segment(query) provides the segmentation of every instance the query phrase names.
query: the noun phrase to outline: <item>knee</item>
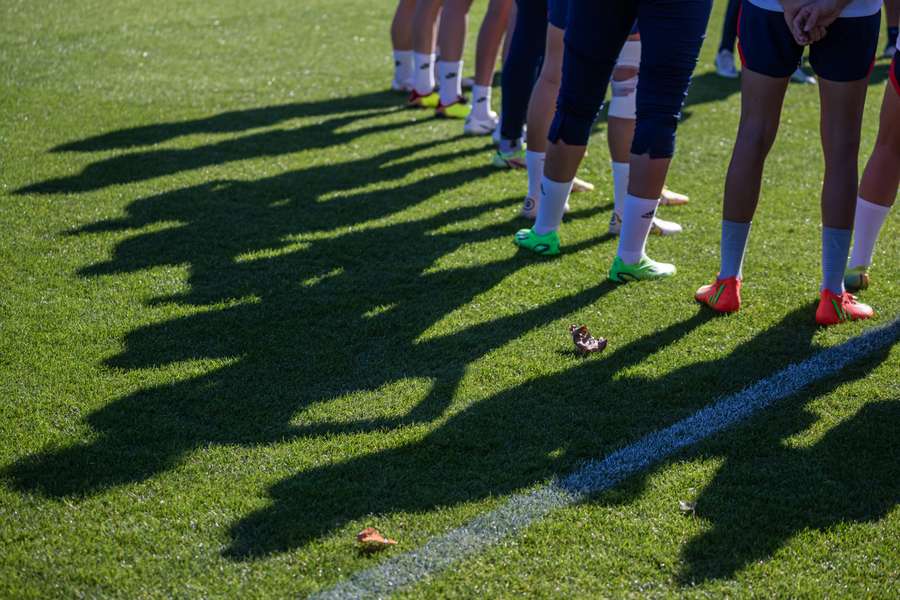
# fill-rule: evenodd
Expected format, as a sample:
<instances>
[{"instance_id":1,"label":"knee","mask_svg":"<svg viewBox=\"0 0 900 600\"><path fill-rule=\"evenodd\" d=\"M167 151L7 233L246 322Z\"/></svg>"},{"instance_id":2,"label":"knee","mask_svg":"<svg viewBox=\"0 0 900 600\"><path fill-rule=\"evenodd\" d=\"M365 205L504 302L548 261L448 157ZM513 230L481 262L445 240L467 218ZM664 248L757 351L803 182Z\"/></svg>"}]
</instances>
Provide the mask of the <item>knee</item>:
<instances>
[{"instance_id":1,"label":"knee","mask_svg":"<svg viewBox=\"0 0 900 600\"><path fill-rule=\"evenodd\" d=\"M739 130L736 144L745 158L764 159L773 145L777 132L778 123L762 119L748 119L742 121Z\"/></svg>"},{"instance_id":2,"label":"knee","mask_svg":"<svg viewBox=\"0 0 900 600\"><path fill-rule=\"evenodd\" d=\"M677 124L677 117L673 115L668 116L664 115L641 115L637 122L631 150L632 154L639 155L648 155L652 159L665 159L670 158L674 155Z\"/></svg>"},{"instance_id":3,"label":"knee","mask_svg":"<svg viewBox=\"0 0 900 600\"><path fill-rule=\"evenodd\" d=\"M636 91L638 79L635 75L629 79L619 80L614 79L611 83L611 89L612 95L609 106L609 116L618 118L634 120L636 117Z\"/></svg>"}]
</instances>

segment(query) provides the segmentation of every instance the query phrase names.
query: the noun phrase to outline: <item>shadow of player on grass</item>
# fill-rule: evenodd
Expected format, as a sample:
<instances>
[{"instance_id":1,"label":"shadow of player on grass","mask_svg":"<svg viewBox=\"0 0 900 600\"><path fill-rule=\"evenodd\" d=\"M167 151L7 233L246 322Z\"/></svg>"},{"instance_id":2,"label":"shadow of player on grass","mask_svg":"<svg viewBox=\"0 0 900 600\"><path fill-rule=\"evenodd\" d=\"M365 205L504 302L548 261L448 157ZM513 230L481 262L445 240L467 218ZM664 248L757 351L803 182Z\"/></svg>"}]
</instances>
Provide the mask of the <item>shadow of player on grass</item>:
<instances>
[{"instance_id":1,"label":"shadow of player on grass","mask_svg":"<svg viewBox=\"0 0 900 600\"><path fill-rule=\"evenodd\" d=\"M125 351L107 362L114 368L141 369L201 359L221 359L226 363L197 377L145 389L110 403L87 417L99 436L93 441L28 457L4 470L16 487L55 496L91 494L113 486L144 480L179 463L186 454L209 443L263 445L312 433L290 424L301 408L355 391L372 391L416 376L431 380L430 390L401 416L341 424L340 429L359 431L429 421L441 415L452 399L468 364L525 332L577 310L610 290L610 285L575 291L566 297L508 317L482 323L446 336L422 341L419 337L435 323L533 261L515 254L482 264L435 270L435 262L464 245L507 238L516 226L513 217L465 227L459 225L506 208L512 216L518 198L450 207L414 220L396 215L495 172L491 167L467 167L406 181L408 174L485 151L482 146L441 154L444 141L415 144L340 164L316 166L256 181L216 181L138 200L127 207L127 216L90 225L74 234L134 230L169 221L178 225L140 233L117 243L112 260L83 268L82 276L119 275L167 265L189 265L188 293L159 296L150 302L211 307L201 312L136 329L125 337ZM569 247L574 254L607 238L601 236ZM601 208L573 212L572 220L594 216ZM370 192L377 183L392 185Z\"/></svg>"},{"instance_id":2,"label":"shadow of player on grass","mask_svg":"<svg viewBox=\"0 0 900 600\"><path fill-rule=\"evenodd\" d=\"M900 440L896 434L900 421L900 401L899 397L867 403L854 415L836 425L808 447L794 447L787 440L812 426L818 418L804 406L818 395L823 395L843 381L862 378L886 358L885 351L836 380L782 409L762 427L757 425L741 431L743 437L753 438L755 451L751 456L722 440L704 453L725 457L725 462L697 499L697 516L711 523L711 529L690 541L682 551L682 567L678 580L684 585L692 585L706 580L733 577L739 570L760 560L766 560L796 535L809 530L825 530L851 523L879 521L900 504L900 481L897 477L897 466L900 462Z\"/></svg>"},{"instance_id":3,"label":"shadow of player on grass","mask_svg":"<svg viewBox=\"0 0 900 600\"><path fill-rule=\"evenodd\" d=\"M232 531L233 542L227 553L232 558L243 559L290 551L368 515L426 511L445 506L518 491L558 474L570 472L583 460L600 456L687 416L714 400L714 396L697 390L715 390L715 396L730 394L813 352L810 342L815 329L806 305L724 357L679 368L658 378L616 377L623 370L670 346L712 317L707 311L613 350L601 360L589 360L565 372L533 380L484 400L456 415L420 442L303 472L272 487L272 504L237 523Z\"/></svg>"},{"instance_id":4,"label":"shadow of player on grass","mask_svg":"<svg viewBox=\"0 0 900 600\"><path fill-rule=\"evenodd\" d=\"M649 475L665 469L674 461L724 459L724 463L696 499L696 516L712 526L682 547L678 581L682 586L693 586L710 580L732 578L743 568L771 557L797 534L812 529L824 530L850 522L874 522L886 516L900 501L900 482L896 477L896 465L900 459L900 441L895 432L900 419L900 402L896 390L882 390L880 397L892 398L866 403L859 411L823 434L820 439L805 447L796 447L789 439L813 427L819 418L807 408L812 401L829 394L845 383L862 380L887 360L891 351L890 345L755 416L748 421L680 453L651 470L634 475L616 489L600 495L594 502L612 505L628 504L642 495ZM672 499L674 513L678 498Z\"/></svg>"}]
</instances>

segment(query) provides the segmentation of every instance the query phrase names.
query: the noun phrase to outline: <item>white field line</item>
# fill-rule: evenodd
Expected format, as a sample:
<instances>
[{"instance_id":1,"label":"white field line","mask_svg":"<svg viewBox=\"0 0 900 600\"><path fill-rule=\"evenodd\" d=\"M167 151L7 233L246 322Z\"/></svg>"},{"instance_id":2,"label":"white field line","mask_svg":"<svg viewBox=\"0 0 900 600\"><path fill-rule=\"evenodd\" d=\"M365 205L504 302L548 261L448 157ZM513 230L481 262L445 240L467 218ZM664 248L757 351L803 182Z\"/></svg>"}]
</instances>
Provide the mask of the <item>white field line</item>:
<instances>
[{"instance_id":1,"label":"white field line","mask_svg":"<svg viewBox=\"0 0 900 600\"><path fill-rule=\"evenodd\" d=\"M900 334L900 317L885 326L873 329L840 345L821 351L803 362L791 365L737 393L726 397L669 427L650 434L633 444L614 452L603 459L590 461L565 478L555 480L533 491L515 495L497 509L484 513L465 525L433 538L420 548L395 556L376 566L362 571L311 597L322 599L379 598L389 596L445 569L456 562L479 553L522 530L552 511L581 501L594 494L609 489L628 477L647 468L684 448L720 432L783 399L790 397L808 385L838 373L846 366L896 341Z\"/></svg>"}]
</instances>

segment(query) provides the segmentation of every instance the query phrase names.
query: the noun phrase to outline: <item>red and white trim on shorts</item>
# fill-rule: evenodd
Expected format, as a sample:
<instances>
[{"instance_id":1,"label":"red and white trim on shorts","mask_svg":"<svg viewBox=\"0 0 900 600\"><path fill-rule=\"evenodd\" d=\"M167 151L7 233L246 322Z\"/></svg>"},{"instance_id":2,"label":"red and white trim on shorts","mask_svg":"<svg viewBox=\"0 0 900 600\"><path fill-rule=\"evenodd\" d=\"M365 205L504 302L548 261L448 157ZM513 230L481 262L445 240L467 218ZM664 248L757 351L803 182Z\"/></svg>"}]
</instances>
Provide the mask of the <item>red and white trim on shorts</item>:
<instances>
[{"instance_id":1,"label":"red and white trim on shorts","mask_svg":"<svg viewBox=\"0 0 900 600\"><path fill-rule=\"evenodd\" d=\"M742 69L746 67L746 63L742 46L742 36L741 19L743 7L742 1L739 6L737 34L737 48L741 62Z\"/></svg>"},{"instance_id":2,"label":"red and white trim on shorts","mask_svg":"<svg viewBox=\"0 0 900 600\"><path fill-rule=\"evenodd\" d=\"M900 96L900 79L898 79L898 70L900 70L900 62L897 57L900 51L894 55L889 71L889 77L895 91Z\"/></svg>"}]
</instances>

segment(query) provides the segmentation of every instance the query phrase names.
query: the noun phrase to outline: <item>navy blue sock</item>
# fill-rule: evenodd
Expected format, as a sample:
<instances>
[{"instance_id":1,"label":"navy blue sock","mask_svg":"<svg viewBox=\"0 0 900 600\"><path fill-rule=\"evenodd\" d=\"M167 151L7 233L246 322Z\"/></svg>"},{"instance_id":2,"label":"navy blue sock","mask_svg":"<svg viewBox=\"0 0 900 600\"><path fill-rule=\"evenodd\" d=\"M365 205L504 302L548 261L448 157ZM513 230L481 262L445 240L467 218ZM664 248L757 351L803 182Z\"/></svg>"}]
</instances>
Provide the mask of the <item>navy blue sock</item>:
<instances>
[{"instance_id":1,"label":"navy blue sock","mask_svg":"<svg viewBox=\"0 0 900 600\"><path fill-rule=\"evenodd\" d=\"M898 32L900 32L900 27L887 27L887 34L888 46L896 45L897 40L898 36Z\"/></svg>"},{"instance_id":2,"label":"navy blue sock","mask_svg":"<svg viewBox=\"0 0 900 600\"><path fill-rule=\"evenodd\" d=\"M822 265L823 279L822 288L830 290L834 294L840 295L844 290L843 281L851 243L852 230L823 227L822 236Z\"/></svg>"}]
</instances>

